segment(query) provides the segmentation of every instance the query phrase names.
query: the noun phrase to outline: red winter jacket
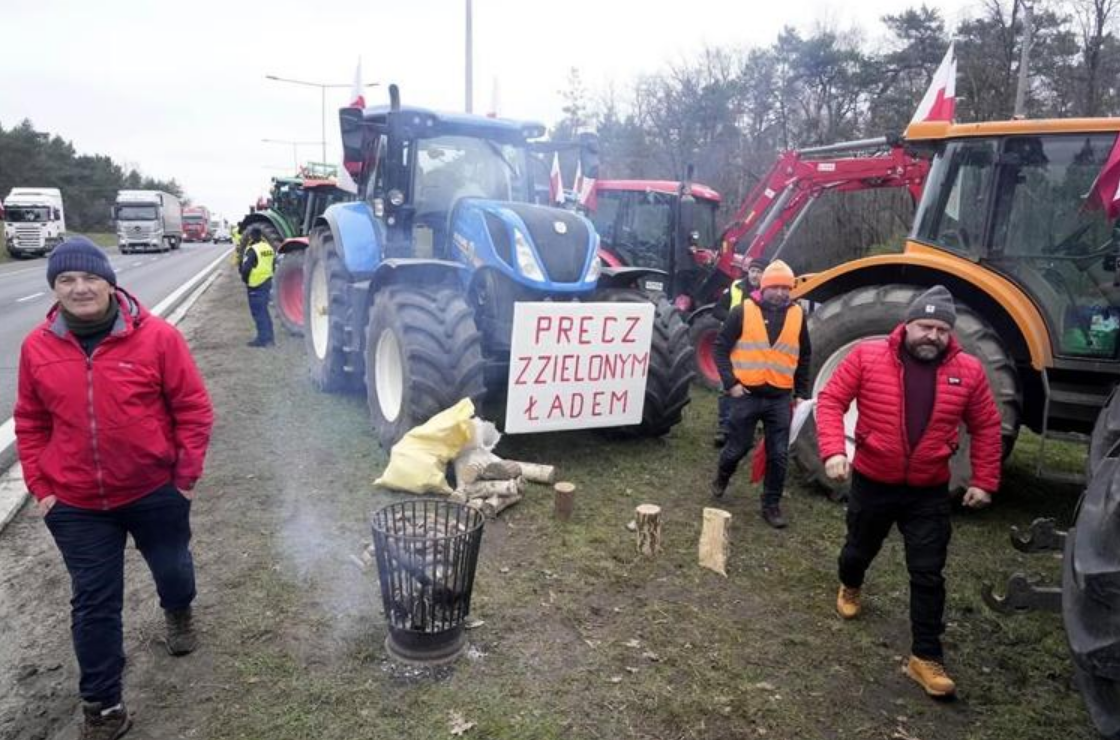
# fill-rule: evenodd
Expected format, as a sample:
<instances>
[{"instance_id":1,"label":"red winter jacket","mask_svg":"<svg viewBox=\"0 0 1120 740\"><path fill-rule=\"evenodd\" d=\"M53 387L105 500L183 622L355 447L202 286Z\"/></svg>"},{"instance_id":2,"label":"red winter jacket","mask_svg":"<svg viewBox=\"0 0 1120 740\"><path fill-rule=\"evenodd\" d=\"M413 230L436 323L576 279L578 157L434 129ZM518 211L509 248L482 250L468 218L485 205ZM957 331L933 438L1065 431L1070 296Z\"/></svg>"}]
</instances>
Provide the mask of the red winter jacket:
<instances>
[{"instance_id":1,"label":"red winter jacket","mask_svg":"<svg viewBox=\"0 0 1120 740\"><path fill-rule=\"evenodd\" d=\"M170 482L182 489L191 487L202 474L213 421L211 402L182 334L164 320L147 312L133 297L118 288L119 316L109 335L87 356L55 306L23 342L20 358L17 401L14 414L18 451L28 489L40 500L52 494L67 505L89 509L112 509L136 500Z\"/></svg>"},{"instance_id":2,"label":"red winter jacket","mask_svg":"<svg viewBox=\"0 0 1120 740\"><path fill-rule=\"evenodd\" d=\"M926 486L940 485L950 480L949 460L958 447L958 430L963 420L971 436L972 485L993 493L999 486L1001 455L1001 420L981 362L965 352L952 336L944 357L938 368L934 404L926 430L913 450L907 440L902 359L899 354L906 329L900 324L887 339L861 342L842 362L819 395L816 410L819 449L822 460L845 452L843 417L853 399L857 402L859 413L855 431L856 452L853 467L863 475L881 483Z\"/></svg>"}]
</instances>

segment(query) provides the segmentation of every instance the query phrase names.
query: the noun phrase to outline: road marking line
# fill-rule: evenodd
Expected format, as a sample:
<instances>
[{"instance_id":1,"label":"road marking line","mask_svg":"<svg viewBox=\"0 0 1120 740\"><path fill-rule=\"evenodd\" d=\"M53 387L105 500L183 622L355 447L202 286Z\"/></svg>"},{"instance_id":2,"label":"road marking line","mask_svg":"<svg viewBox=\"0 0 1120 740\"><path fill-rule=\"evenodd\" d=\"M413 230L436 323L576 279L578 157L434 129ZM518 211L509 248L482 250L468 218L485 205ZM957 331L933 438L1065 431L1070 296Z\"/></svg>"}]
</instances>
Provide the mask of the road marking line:
<instances>
[{"instance_id":1,"label":"road marking line","mask_svg":"<svg viewBox=\"0 0 1120 740\"><path fill-rule=\"evenodd\" d=\"M32 300L41 296L45 295L45 292L41 291L36 293L16 300L17 303L20 303Z\"/></svg>"}]
</instances>

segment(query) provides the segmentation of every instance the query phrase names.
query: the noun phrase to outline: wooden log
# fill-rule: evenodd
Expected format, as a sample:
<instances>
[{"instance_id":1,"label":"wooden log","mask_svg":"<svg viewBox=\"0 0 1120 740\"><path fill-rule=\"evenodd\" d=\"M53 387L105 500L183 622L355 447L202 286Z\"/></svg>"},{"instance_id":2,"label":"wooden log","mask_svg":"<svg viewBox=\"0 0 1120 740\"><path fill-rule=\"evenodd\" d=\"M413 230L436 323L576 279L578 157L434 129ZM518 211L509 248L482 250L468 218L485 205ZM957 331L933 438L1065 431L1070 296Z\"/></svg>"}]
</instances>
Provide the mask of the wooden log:
<instances>
[{"instance_id":1,"label":"wooden log","mask_svg":"<svg viewBox=\"0 0 1120 740\"><path fill-rule=\"evenodd\" d=\"M482 448L476 448L465 451L455 458L454 465L456 484L459 487L478 481L482 476L483 472L489 464L500 459L490 451Z\"/></svg>"},{"instance_id":2,"label":"wooden log","mask_svg":"<svg viewBox=\"0 0 1120 740\"><path fill-rule=\"evenodd\" d=\"M483 511L488 517L493 518L497 516L497 514L521 500L523 496L517 496L501 497L495 496L485 500L483 504Z\"/></svg>"},{"instance_id":3,"label":"wooden log","mask_svg":"<svg viewBox=\"0 0 1120 740\"><path fill-rule=\"evenodd\" d=\"M496 496L502 497L521 496L524 491L524 479L519 478L512 480L480 480L460 487L456 492L469 500L480 498L484 499Z\"/></svg>"},{"instance_id":4,"label":"wooden log","mask_svg":"<svg viewBox=\"0 0 1120 740\"><path fill-rule=\"evenodd\" d=\"M555 483L556 475L556 467L548 465L516 461L521 468L521 473L527 481L537 483L551 485Z\"/></svg>"},{"instance_id":5,"label":"wooden log","mask_svg":"<svg viewBox=\"0 0 1120 740\"><path fill-rule=\"evenodd\" d=\"M703 518L702 529L699 544L699 564L703 567L708 568L726 577L726 566L729 554L729 542L728 533L731 516L729 512L720 509L705 507L703 511Z\"/></svg>"},{"instance_id":6,"label":"wooden log","mask_svg":"<svg viewBox=\"0 0 1120 740\"><path fill-rule=\"evenodd\" d=\"M661 552L661 507L650 504L643 504L636 507L636 524L637 528L636 539L638 552L645 556L652 557Z\"/></svg>"},{"instance_id":7,"label":"wooden log","mask_svg":"<svg viewBox=\"0 0 1120 740\"><path fill-rule=\"evenodd\" d=\"M562 480L554 485L555 498L554 505L554 514L555 518L561 521L570 521L574 507L574 497L576 488L574 484Z\"/></svg>"},{"instance_id":8,"label":"wooden log","mask_svg":"<svg viewBox=\"0 0 1120 740\"><path fill-rule=\"evenodd\" d=\"M496 459L485 466L481 474L481 480L498 481L516 479L522 476L522 469L519 463L512 461Z\"/></svg>"}]
</instances>

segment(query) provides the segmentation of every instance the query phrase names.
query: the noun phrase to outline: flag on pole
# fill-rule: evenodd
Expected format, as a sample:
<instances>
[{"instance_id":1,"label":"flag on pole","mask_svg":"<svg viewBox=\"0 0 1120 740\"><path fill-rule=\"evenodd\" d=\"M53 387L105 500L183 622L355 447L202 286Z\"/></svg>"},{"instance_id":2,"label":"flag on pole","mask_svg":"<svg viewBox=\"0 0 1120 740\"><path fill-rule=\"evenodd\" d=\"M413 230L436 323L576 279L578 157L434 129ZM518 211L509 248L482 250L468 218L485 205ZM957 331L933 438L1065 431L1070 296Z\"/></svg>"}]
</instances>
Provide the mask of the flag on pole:
<instances>
[{"instance_id":1,"label":"flag on pole","mask_svg":"<svg viewBox=\"0 0 1120 740\"><path fill-rule=\"evenodd\" d=\"M359 57L356 68L355 73L352 90L352 100L349 107L364 109L366 106L363 90L362 77L361 58Z\"/></svg>"},{"instance_id":2,"label":"flag on pole","mask_svg":"<svg viewBox=\"0 0 1120 740\"><path fill-rule=\"evenodd\" d=\"M561 169L559 161L558 152L554 152L554 158L550 172L549 187L549 198L551 203L559 204L563 203L564 198Z\"/></svg>"},{"instance_id":3,"label":"flag on pole","mask_svg":"<svg viewBox=\"0 0 1120 740\"><path fill-rule=\"evenodd\" d=\"M574 177L573 186L573 192L578 202L582 204L581 194L582 195L584 177L582 170L582 162L580 158L577 158L577 165Z\"/></svg>"},{"instance_id":4,"label":"flag on pole","mask_svg":"<svg viewBox=\"0 0 1120 740\"><path fill-rule=\"evenodd\" d=\"M597 179L597 172L591 170L585 175L581 169L577 170L578 176L576 191L576 195L579 203L588 211L594 211L597 206L597 194L595 186Z\"/></svg>"},{"instance_id":5,"label":"flag on pole","mask_svg":"<svg viewBox=\"0 0 1120 740\"><path fill-rule=\"evenodd\" d=\"M957 67L954 51L955 42L952 42L947 52L936 71L927 90L910 123L916 123L930 121L953 121L955 112L955 83Z\"/></svg>"},{"instance_id":6,"label":"flag on pole","mask_svg":"<svg viewBox=\"0 0 1120 740\"><path fill-rule=\"evenodd\" d=\"M1085 210L1104 209L1108 219L1115 219L1120 213L1120 135L1116 140L1106 162L1099 173L1090 190L1084 205Z\"/></svg>"},{"instance_id":7,"label":"flag on pole","mask_svg":"<svg viewBox=\"0 0 1120 740\"><path fill-rule=\"evenodd\" d=\"M492 85L490 107L486 115L488 118L496 118L499 116L500 96L499 82L497 76L495 76L492 81Z\"/></svg>"}]
</instances>

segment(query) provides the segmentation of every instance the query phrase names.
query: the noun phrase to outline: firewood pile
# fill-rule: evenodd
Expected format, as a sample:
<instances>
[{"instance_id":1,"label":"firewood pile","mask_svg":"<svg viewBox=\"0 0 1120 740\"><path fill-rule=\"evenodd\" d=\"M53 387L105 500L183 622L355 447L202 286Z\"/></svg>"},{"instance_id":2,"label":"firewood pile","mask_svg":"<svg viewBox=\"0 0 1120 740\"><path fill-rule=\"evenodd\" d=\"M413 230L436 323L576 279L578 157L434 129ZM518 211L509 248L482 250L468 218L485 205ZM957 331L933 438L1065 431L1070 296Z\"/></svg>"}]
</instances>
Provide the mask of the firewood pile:
<instances>
[{"instance_id":1,"label":"firewood pile","mask_svg":"<svg viewBox=\"0 0 1120 740\"><path fill-rule=\"evenodd\" d=\"M492 423L475 419L472 440L455 459L453 465L457 486L451 496L452 501L462 503L482 513L488 518L494 518L503 510L516 503L524 497L527 481L552 485L555 480L555 469L551 466L502 459L492 451L500 437Z\"/></svg>"}]
</instances>

